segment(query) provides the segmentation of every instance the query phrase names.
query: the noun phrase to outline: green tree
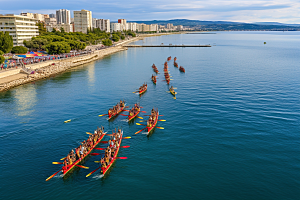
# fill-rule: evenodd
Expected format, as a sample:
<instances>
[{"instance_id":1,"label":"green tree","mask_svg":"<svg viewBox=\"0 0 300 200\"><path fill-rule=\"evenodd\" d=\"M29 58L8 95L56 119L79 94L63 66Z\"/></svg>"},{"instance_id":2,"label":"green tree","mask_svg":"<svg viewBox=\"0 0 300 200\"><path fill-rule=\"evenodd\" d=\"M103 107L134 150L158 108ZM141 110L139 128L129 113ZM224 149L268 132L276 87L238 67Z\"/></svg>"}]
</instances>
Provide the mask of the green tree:
<instances>
[{"instance_id":1,"label":"green tree","mask_svg":"<svg viewBox=\"0 0 300 200\"><path fill-rule=\"evenodd\" d=\"M52 42L53 39L49 41L45 38L37 37L33 37L32 39L28 41L24 40L23 43L25 46L31 50L46 50L45 47L45 46L51 42Z\"/></svg>"},{"instance_id":2,"label":"green tree","mask_svg":"<svg viewBox=\"0 0 300 200\"><path fill-rule=\"evenodd\" d=\"M13 41L12 36L9 35L9 32L4 32L6 33L0 32L0 50L4 52L5 53L6 53L10 52L13 46Z\"/></svg>"},{"instance_id":3,"label":"green tree","mask_svg":"<svg viewBox=\"0 0 300 200\"><path fill-rule=\"evenodd\" d=\"M61 33L65 33L65 31L63 27L60 28L61 32Z\"/></svg>"},{"instance_id":4,"label":"green tree","mask_svg":"<svg viewBox=\"0 0 300 200\"><path fill-rule=\"evenodd\" d=\"M0 50L0 56L4 54L4 52Z\"/></svg>"},{"instance_id":5,"label":"green tree","mask_svg":"<svg viewBox=\"0 0 300 200\"><path fill-rule=\"evenodd\" d=\"M26 47L20 46L16 46L12 48L11 53L16 54L26 54L28 50Z\"/></svg>"},{"instance_id":6,"label":"green tree","mask_svg":"<svg viewBox=\"0 0 300 200\"><path fill-rule=\"evenodd\" d=\"M71 49L70 45L66 42L52 42L47 45L46 44L46 49L49 54L54 54L69 53Z\"/></svg>"},{"instance_id":7,"label":"green tree","mask_svg":"<svg viewBox=\"0 0 300 200\"><path fill-rule=\"evenodd\" d=\"M106 40L102 40L102 44L106 46L111 46L112 45L112 41L109 39L104 39Z\"/></svg>"},{"instance_id":8,"label":"green tree","mask_svg":"<svg viewBox=\"0 0 300 200\"><path fill-rule=\"evenodd\" d=\"M36 25L37 27L38 25L39 35L44 35L47 31L45 27L45 26L44 22L37 22Z\"/></svg>"},{"instance_id":9,"label":"green tree","mask_svg":"<svg viewBox=\"0 0 300 200\"><path fill-rule=\"evenodd\" d=\"M4 63L5 59L3 56L0 56L0 64Z\"/></svg>"},{"instance_id":10,"label":"green tree","mask_svg":"<svg viewBox=\"0 0 300 200\"><path fill-rule=\"evenodd\" d=\"M116 34L112 34L112 39L114 42L118 42L120 39L120 37Z\"/></svg>"},{"instance_id":11,"label":"green tree","mask_svg":"<svg viewBox=\"0 0 300 200\"><path fill-rule=\"evenodd\" d=\"M125 36L123 35L121 35L121 39L124 40L125 38Z\"/></svg>"}]
</instances>

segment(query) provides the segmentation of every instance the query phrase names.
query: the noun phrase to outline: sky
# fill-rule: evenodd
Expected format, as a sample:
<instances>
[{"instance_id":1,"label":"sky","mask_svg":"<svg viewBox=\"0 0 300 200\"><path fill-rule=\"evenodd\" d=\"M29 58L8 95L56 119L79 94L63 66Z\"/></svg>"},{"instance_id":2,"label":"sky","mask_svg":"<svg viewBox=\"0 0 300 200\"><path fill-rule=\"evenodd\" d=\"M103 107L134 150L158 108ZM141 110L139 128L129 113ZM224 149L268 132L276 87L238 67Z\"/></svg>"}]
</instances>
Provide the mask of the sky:
<instances>
[{"instance_id":1,"label":"sky","mask_svg":"<svg viewBox=\"0 0 300 200\"><path fill-rule=\"evenodd\" d=\"M142 0L138 1L134 0L114 0L112 1L104 0L24 0L0 0L0 14L19 14L22 12L29 12L45 14L55 13L55 10L62 9L66 9L71 10L72 14L74 10L79 10L84 9L92 11L93 18L100 18L109 19L115 21L120 18L127 19L127 21L156 20L185 19L209 21L227 21L253 23L254 22L277 22L291 24L300 24L300 0L213 0Z\"/></svg>"}]
</instances>

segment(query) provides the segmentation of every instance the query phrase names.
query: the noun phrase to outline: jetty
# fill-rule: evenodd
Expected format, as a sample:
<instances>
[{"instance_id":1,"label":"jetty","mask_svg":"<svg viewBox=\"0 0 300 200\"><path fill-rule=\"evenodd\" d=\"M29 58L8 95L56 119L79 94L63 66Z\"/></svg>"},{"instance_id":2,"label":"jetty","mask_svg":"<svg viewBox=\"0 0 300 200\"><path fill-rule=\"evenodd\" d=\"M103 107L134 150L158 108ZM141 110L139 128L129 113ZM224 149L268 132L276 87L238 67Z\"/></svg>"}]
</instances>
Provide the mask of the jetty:
<instances>
[{"instance_id":1,"label":"jetty","mask_svg":"<svg viewBox=\"0 0 300 200\"><path fill-rule=\"evenodd\" d=\"M124 47L131 48L146 47L183 47L181 48L190 47L211 47L211 45L187 45L181 44L183 45L176 45L170 44L168 45L162 44L158 45L123 45Z\"/></svg>"}]
</instances>

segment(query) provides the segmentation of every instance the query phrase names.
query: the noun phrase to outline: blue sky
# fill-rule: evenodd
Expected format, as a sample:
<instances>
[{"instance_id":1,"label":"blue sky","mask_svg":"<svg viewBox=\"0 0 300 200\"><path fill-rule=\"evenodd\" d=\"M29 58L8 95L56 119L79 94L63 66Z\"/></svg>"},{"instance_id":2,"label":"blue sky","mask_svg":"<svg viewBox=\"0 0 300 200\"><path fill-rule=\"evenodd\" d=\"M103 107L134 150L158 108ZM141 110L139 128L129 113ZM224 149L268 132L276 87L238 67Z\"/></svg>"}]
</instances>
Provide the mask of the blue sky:
<instances>
[{"instance_id":1,"label":"blue sky","mask_svg":"<svg viewBox=\"0 0 300 200\"><path fill-rule=\"evenodd\" d=\"M72 11L84 9L91 10L94 18L105 18L115 22L119 18L123 18L131 21L146 20L191 19L195 20L218 21L253 22L269 22L296 23L300 24L300 0L223 0L145 0L141 1L127 0L116 0L112 1L102 0L49 0L45 1L41 0L0 0L0 14L10 14L8 13L18 14L22 12L30 12L46 14L53 13L58 9L67 9Z\"/></svg>"}]
</instances>

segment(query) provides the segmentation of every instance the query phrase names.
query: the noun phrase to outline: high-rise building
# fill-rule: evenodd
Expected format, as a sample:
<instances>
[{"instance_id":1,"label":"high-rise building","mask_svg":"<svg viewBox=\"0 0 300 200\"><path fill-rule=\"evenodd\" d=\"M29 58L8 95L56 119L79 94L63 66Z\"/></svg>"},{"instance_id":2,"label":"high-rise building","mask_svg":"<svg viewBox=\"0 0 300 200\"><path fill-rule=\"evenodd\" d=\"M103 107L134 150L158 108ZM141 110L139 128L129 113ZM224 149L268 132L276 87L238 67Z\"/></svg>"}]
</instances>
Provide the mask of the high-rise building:
<instances>
[{"instance_id":1,"label":"high-rise building","mask_svg":"<svg viewBox=\"0 0 300 200\"><path fill-rule=\"evenodd\" d=\"M56 14L57 24L69 24L71 23L71 19L70 10L62 9L58 10L57 9Z\"/></svg>"},{"instance_id":2,"label":"high-rise building","mask_svg":"<svg viewBox=\"0 0 300 200\"><path fill-rule=\"evenodd\" d=\"M167 25L167 29L173 29L173 24L169 23Z\"/></svg>"},{"instance_id":3,"label":"high-rise building","mask_svg":"<svg viewBox=\"0 0 300 200\"><path fill-rule=\"evenodd\" d=\"M118 23L120 23L121 27L120 25L122 32L124 29L125 31L127 27L126 23L127 25L126 20L127 19L118 19Z\"/></svg>"},{"instance_id":4,"label":"high-rise building","mask_svg":"<svg viewBox=\"0 0 300 200\"><path fill-rule=\"evenodd\" d=\"M52 18L56 18L56 15L54 14L49 14L49 17Z\"/></svg>"},{"instance_id":5,"label":"high-rise building","mask_svg":"<svg viewBox=\"0 0 300 200\"><path fill-rule=\"evenodd\" d=\"M31 17L19 15L9 14L6 15L0 15L0 31L3 32L9 32L9 35L11 35L13 39L13 42L14 46L23 46L23 41L25 40L29 40L33 37L35 37L39 35L38 26L34 25L39 21Z\"/></svg>"},{"instance_id":6,"label":"high-rise building","mask_svg":"<svg viewBox=\"0 0 300 200\"><path fill-rule=\"evenodd\" d=\"M74 11L74 26L75 32L78 32L87 33L87 30L92 28L92 12L87 10L83 10L79 11Z\"/></svg>"},{"instance_id":7,"label":"high-rise building","mask_svg":"<svg viewBox=\"0 0 300 200\"><path fill-rule=\"evenodd\" d=\"M108 19L97 19L96 22L96 28L100 28L101 32L102 31L110 32L110 20Z\"/></svg>"}]
</instances>

